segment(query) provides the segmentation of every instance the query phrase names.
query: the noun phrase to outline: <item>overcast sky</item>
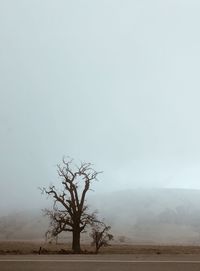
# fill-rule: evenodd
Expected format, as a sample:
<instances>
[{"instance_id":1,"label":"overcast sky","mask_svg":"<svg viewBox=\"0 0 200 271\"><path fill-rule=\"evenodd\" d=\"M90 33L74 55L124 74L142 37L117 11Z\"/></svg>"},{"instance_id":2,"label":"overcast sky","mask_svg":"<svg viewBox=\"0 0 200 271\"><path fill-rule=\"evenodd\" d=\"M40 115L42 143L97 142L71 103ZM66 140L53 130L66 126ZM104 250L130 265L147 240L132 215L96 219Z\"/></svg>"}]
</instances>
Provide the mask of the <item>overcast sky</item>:
<instances>
[{"instance_id":1,"label":"overcast sky","mask_svg":"<svg viewBox=\"0 0 200 271\"><path fill-rule=\"evenodd\" d=\"M199 77L200 63L200 0L172 0L162 1L156 0L44 0L0 0L0 158L1 208L23 204L34 206L41 197L37 187L56 182L56 164L60 162L64 154L74 157L76 161L82 160L94 163L97 170L104 170L99 183L95 185L97 191L116 190L143 187L161 187L200 188L200 127L199 123L200 109L200 81Z\"/></svg>"}]
</instances>

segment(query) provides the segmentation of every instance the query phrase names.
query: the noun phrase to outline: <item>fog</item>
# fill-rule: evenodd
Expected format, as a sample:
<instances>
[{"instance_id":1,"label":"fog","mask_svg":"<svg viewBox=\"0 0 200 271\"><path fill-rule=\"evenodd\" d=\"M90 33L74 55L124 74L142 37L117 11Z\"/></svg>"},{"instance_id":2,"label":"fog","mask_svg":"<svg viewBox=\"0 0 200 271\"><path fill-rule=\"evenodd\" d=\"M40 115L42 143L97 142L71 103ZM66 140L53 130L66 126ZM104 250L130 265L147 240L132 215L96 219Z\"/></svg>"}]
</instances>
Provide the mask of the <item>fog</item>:
<instances>
[{"instance_id":1,"label":"fog","mask_svg":"<svg viewBox=\"0 0 200 271\"><path fill-rule=\"evenodd\" d=\"M99 182L94 185L95 193L107 193L121 190L147 188L171 188L200 189L200 132L199 121L200 109L199 105L200 95L199 89L200 37L199 32L200 18L200 1L172 0L167 1L129 0L104 0L99 1L87 0L82 1L50 0L0 0L0 102L0 162L1 166L0 175L1 192L0 203L0 210L3 214L8 210L27 207L34 208L45 204L38 187L57 182L56 165L61 162L63 155L73 157L77 162L82 161L92 162L97 170L103 171Z\"/></svg>"},{"instance_id":2,"label":"fog","mask_svg":"<svg viewBox=\"0 0 200 271\"><path fill-rule=\"evenodd\" d=\"M92 210L99 209L98 217L106 222L111 228L114 238L114 243L139 244L154 244L195 245L200 245L200 190L172 189L138 189L128 190L99 194L94 194L86 199ZM20 211L0 216L0 240L33 240L44 241L45 232L48 228L49 221L48 217L42 216L40 209L35 209L27 210L23 209ZM71 242L71 232L59 233L59 242ZM91 228L87 227L85 232L81 234L82 242L92 242L89 236Z\"/></svg>"}]
</instances>

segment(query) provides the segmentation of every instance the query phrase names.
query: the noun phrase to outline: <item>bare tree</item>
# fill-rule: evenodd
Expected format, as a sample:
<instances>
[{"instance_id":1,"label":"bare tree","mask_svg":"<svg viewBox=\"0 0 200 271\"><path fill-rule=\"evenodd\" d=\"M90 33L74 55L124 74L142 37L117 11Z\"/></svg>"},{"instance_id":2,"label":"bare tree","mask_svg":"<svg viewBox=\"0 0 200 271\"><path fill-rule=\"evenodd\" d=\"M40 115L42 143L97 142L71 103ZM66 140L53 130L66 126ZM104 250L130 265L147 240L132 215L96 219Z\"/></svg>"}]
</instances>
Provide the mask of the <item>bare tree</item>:
<instances>
[{"instance_id":1,"label":"bare tree","mask_svg":"<svg viewBox=\"0 0 200 271\"><path fill-rule=\"evenodd\" d=\"M91 244L95 246L95 250L96 254L98 253L100 248L103 246L109 246L109 242L114 238L112 234L109 233L109 232L111 228L110 226L105 225L105 223L101 222L95 222L92 227L92 231L90 235L91 236L93 240Z\"/></svg>"},{"instance_id":2,"label":"bare tree","mask_svg":"<svg viewBox=\"0 0 200 271\"><path fill-rule=\"evenodd\" d=\"M54 227L50 228L45 232L45 242L49 242L50 243L55 242L53 243L58 244L58 234L54 234L54 229L52 228ZM45 210L44 211L45 213Z\"/></svg>"},{"instance_id":3,"label":"bare tree","mask_svg":"<svg viewBox=\"0 0 200 271\"><path fill-rule=\"evenodd\" d=\"M67 161L63 158L62 165L58 165L58 174L61 180L62 187L59 191L54 185L49 186L49 188L43 188L42 191L53 198L53 206L52 210L46 209L45 208L44 212L50 219L50 230L49 228L48 233L50 232L52 236L56 236L62 232L72 232L72 249L74 253L81 253L80 240L80 234L85 230L86 226L94 222L96 219L95 213L90 213L88 209L88 205L86 203L86 194L90 189L91 183L95 180L97 180L97 176L100 172L95 171L92 167L92 163L83 163L79 166L74 165L72 160Z\"/></svg>"}]
</instances>

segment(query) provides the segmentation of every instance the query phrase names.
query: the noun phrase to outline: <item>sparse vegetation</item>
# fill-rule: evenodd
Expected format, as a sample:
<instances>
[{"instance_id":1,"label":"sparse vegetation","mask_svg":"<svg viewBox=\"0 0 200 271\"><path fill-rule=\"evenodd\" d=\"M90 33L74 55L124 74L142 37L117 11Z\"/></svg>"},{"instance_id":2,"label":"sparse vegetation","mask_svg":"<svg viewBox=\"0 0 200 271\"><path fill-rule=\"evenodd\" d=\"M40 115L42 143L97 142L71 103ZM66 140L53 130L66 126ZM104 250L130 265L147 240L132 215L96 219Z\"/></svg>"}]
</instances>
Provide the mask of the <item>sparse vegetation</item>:
<instances>
[{"instance_id":1,"label":"sparse vegetation","mask_svg":"<svg viewBox=\"0 0 200 271\"><path fill-rule=\"evenodd\" d=\"M93 239L92 244L93 245L95 246L95 251L96 255L98 253L100 248L103 247L109 246L110 245L110 241L113 240L113 235L109 233L109 232L111 228L110 226L104 225L106 224L102 222L100 223L96 222L98 223L94 223L94 225L92 227L92 231L90 235L92 238Z\"/></svg>"},{"instance_id":2,"label":"sparse vegetation","mask_svg":"<svg viewBox=\"0 0 200 271\"><path fill-rule=\"evenodd\" d=\"M163 246L153 245L125 245L127 244L120 245L116 244L112 244L112 246L108 246L99 251L100 254L122 254L145 255L159 255L157 254L165 255L194 254L199 255L200 251L200 246ZM70 243L49 244L41 242L37 242L7 241L0 241L0 254L39 254L39 250L41 246L41 254L72 254L71 247ZM82 244L82 250L86 253L92 254L95 252L91 250L91 244Z\"/></svg>"},{"instance_id":3,"label":"sparse vegetation","mask_svg":"<svg viewBox=\"0 0 200 271\"><path fill-rule=\"evenodd\" d=\"M121 243L125 243L126 239L127 238L123 235L122 235L118 237L119 242Z\"/></svg>"}]
</instances>

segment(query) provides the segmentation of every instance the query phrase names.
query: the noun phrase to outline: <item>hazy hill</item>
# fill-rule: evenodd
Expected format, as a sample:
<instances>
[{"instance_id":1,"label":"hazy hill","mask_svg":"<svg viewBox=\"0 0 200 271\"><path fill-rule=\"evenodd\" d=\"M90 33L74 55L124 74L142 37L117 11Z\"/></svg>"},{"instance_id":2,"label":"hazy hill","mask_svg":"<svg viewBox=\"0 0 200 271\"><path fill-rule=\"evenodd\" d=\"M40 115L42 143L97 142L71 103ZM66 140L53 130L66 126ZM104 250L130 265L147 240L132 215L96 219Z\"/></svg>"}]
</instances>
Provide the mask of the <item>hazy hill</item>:
<instances>
[{"instance_id":1,"label":"hazy hill","mask_svg":"<svg viewBox=\"0 0 200 271\"><path fill-rule=\"evenodd\" d=\"M113 230L118 234L120 233L132 241L136 242L165 243L200 243L200 190L168 189L139 189L137 190L133 190L121 191L105 195L96 199L96 203L97 207L101 212L109 223L113 226Z\"/></svg>"},{"instance_id":2,"label":"hazy hill","mask_svg":"<svg viewBox=\"0 0 200 271\"><path fill-rule=\"evenodd\" d=\"M98 195L97 193L92 194L88 201L92 209L98 209L101 216L111 225L117 241L121 241L143 243L151 243L200 244L200 190L162 189L139 189L133 190L122 191ZM40 209L37 210L22 212L0 217L0 239L21 239L25 240L42 239L48 226L48 220L42 216Z\"/></svg>"},{"instance_id":3,"label":"hazy hill","mask_svg":"<svg viewBox=\"0 0 200 271\"><path fill-rule=\"evenodd\" d=\"M0 217L0 239L7 240L35 240L43 238L45 231L48 226L48 222L46 218L42 216L41 210L37 209L38 210L33 210L27 211L17 212L9 214L10 215Z\"/></svg>"}]
</instances>

